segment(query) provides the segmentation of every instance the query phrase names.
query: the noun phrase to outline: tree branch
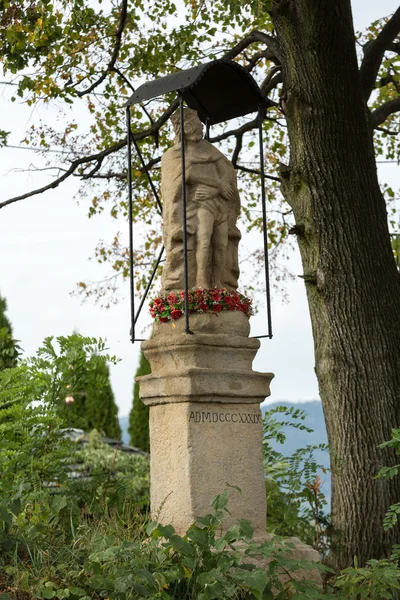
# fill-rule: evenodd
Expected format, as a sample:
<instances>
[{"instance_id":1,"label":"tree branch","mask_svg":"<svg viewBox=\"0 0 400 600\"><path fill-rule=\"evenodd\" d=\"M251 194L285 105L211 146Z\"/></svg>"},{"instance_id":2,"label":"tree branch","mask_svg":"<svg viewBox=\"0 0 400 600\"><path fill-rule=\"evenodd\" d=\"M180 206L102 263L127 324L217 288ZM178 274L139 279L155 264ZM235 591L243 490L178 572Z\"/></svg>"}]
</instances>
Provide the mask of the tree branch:
<instances>
[{"instance_id":1,"label":"tree branch","mask_svg":"<svg viewBox=\"0 0 400 600\"><path fill-rule=\"evenodd\" d=\"M109 171L105 173L96 173L92 175L92 178L97 179L115 179L123 181L127 179L127 171L119 172L113 171ZM152 159L145 165L147 170L149 170L161 162L161 156ZM136 170L141 173L145 175L145 171L142 168L138 167ZM81 177L81 175L76 175L77 177Z\"/></svg>"},{"instance_id":2,"label":"tree branch","mask_svg":"<svg viewBox=\"0 0 400 600\"><path fill-rule=\"evenodd\" d=\"M8 205L35 195L41 194L46 191L57 187L66 179L75 172L80 165L87 164L96 161L102 160L107 156L120 149L126 145L126 139L99 153L77 159L71 163L70 167L64 172L64 174L47 185L22 195L12 198L0 203L0 209Z\"/></svg>"},{"instance_id":3,"label":"tree branch","mask_svg":"<svg viewBox=\"0 0 400 600\"><path fill-rule=\"evenodd\" d=\"M381 31L375 39L365 44L364 49L364 57L360 69L360 80L365 101L368 100L375 86L375 83L385 52L394 41L400 30L400 8L398 8L389 21L384 26Z\"/></svg>"},{"instance_id":4,"label":"tree branch","mask_svg":"<svg viewBox=\"0 0 400 600\"><path fill-rule=\"evenodd\" d=\"M241 135L258 127L258 118L253 119L253 120L246 123L240 127L236 129L227 131L221 134L214 137L210 138L209 142L218 142L227 139L228 137Z\"/></svg>"},{"instance_id":5,"label":"tree branch","mask_svg":"<svg viewBox=\"0 0 400 600\"><path fill-rule=\"evenodd\" d=\"M93 83L89 88L81 91L77 91L77 96L81 97L91 92L103 82L107 76L114 68L117 60L121 45L123 32L125 27L127 16L127 8L128 0L122 0L121 4L119 24L118 29L115 35L116 40L111 58L105 70L98 80Z\"/></svg>"},{"instance_id":6,"label":"tree branch","mask_svg":"<svg viewBox=\"0 0 400 600\"><path fill-rule=\"evenodd\" d=\"M237 134L236 137L236 143L234 151L232 157L232 163L235 169L237 165L237 161L242 148L243 138L243 133L241 134Z\"/></svg>"},{"instance_id":7,"label":"tree branch","mask_svg":"<svg viewBox=\"0 0 400 600\"><path fill-rule=\"evenodd\" d=\"M277 39L264 32L255 30L245 37L235 46L230 50L224 54L224 58L233 59L245 50L247 47L256 42L260 42L263 43L271 50L272 54L270 58L273 62L280 63L279 54L279 47Z\"/></svg>"},{"instance_id":8,"label":"tree branch","mask_svg":"<svg viewBox=\"0 0 400 600\"><path fill-rule=\"evenodd\" d=\"M371 122L374 129L380 125L392 114L400 111L400 97L389 101L385 103L371 113Z\"/></svg>"},{"instance_id":9,"label":"tree branch","mask_svg":"<svg viewBox=\"0 0 400 600\"><path fill-rule=\"evenodd\" d=\"M282 70L280 66L275 66L268 74L262 83L260 87L261 91L262 91L266 97L270 92L273 89L280 83L283 81L283 77Z\"/></svg>"},{"instance_id":10,"label":"tree branch","mask_svg":"<svg viewBox=\"0 0 400 600\"><path fill-rule=\"evenodd\" d=\"M376 127L376 130L387 134L388 135L395 136L399 134L400 132L398 131L392 131L386 128L382 127Z\"/></svg>"},{"instance_id":11,"label":"tree branch","mask_svg":"<svg viewBox=\"0 0 400 600\"><path fill-rule=\"evenodd\" d=\"M102 165L104 158L126 146L126 137L104 151L74 160L63 174L49 184L0 203L0 209L8 205L58 187L64 181L70 176L74 175L86 180L92 176L99 178L102 175L98 172ZM268 34L257 31L253 31L225 54L224 58L233 59L252 43L259 42L266 44L276 57L270 59L277 62L278 48L277 40ZM116 36L116 42L111 59L106 69L97 81L84 91L76 93L79 97L90 92L102 82L110 71L114 71L121 74L115 66L121 44L122 36L127 16L127 0L122 0L119 26ZM172 114L178 107L178 99L175 99L157 120L151 123L151 127L131 134L135 140L141 140L150 136L157 136L158 131L167 121ZM246 132L258 127L258 120L254 119L236 130L232 130L211 139L211 142L221 141L235 135L237 140ZM95 163L92 169L87 173L76 174L77 169L82 165L88 164ZM274 102L269 100L269 107L278 105ZM239 144L235 159L237 160L240 150ZM149 162L155 164L158 159ZM236 168L247 169L238 166Z\"/></svg>"},{"instance_id":12,"label":"tree branch","mask_svg":"<svg viewBox=\"0 0 400 600\"><path fill-rule=\"evenodd\" d=\"M400 54L400 42L393 42L389 44L388 43L387 50L393 52Z\"/></svg>"},{"instance_id":13,"label":"tree branch","mask_svg":"<svg viewBox=\"0 0 400 600\"><path fill-rule=\"evenodd\" d=\"M267 50L263 50L263 51L257 53L250 58L248 60L248 64L245 66L245 70L250 73L255 67L257 64L259 60L263 59L270 60L275 63L276 59L275 55Z\"/></svg>"},{"instance_id":14,"label":"tree branch","mask_svg":"<svg viewBox=\"0 0 400 600\"><path fill-rule=\"evenodd\" d=\"M260 175L260 171L255 169L252 169L238 164L234 167L238 170L249 173ZM275 181L279 182L282 180L278 177L273 176L266 174L264 174L265 178Z\"/></svg>"}]
</instances>

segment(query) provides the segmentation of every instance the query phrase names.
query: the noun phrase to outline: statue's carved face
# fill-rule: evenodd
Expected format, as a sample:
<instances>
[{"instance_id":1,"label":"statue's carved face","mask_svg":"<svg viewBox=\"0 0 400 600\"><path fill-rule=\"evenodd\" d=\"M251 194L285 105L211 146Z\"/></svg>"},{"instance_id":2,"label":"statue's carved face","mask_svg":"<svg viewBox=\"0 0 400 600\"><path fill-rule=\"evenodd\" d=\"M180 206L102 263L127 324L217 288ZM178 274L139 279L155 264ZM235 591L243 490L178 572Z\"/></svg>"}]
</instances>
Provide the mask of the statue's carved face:
<instances>
[{"instance_id":1,"label":"statue's carved face","mask_svg":"<svg viewBox=\"0 0 400 600\"><path fill-rule=\"evenodd\" d=\"M185 107L184 112L184 129L185 139L193 141L200 141L203 137L203 127L202 123L199 118L196 111ZM180 113L181 112L177 111L172 115L171 119L176 137L176 142L179 142L180 138Z\"/></svg>"}]
</instances>

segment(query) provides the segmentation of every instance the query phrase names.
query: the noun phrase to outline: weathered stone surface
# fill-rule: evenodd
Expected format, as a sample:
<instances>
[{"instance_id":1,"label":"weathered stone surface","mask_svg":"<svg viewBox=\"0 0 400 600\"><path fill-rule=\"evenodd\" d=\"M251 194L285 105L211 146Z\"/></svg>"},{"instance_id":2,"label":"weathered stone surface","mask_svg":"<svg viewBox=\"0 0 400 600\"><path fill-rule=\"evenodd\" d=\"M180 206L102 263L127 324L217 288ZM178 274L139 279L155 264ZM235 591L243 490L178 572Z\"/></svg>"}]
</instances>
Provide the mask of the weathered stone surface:
<instances>
[{"instance_id":1,"label":"weathered stone surface","mask_svg":"<svg viewBox=\"0 0 400 600\"><path fill-rule=\"evenodd\" d=\"M286 538L285 543L290 543L293 547L288 550L287 555L290 560L297 561L307 565L307 568L300 568L289 573L285 571L279 572L279 578L283 583L290 579L295 580L308 580L314 582L317 588L322 589L323 585L323 579L320 571L317 566L313 567L313 563L321 563L321 554L310 546L305 544L299 539L295 537ZM250 559L246 558L246 562L253 564L258 568L267 569L270 561L261 554ZM270 533L265 533L260 536L256 533L254 537L254 542L261 544L265 542L271 542L276 536ZM240 550L241 544L234 544Z\"/></svg>"},{"instance_id":2,"label":"weathered stone surface","mask_svg":"<svg viewBox=\"0 0 400 600\"><path fill-rule=\"evenodd\" d=\"M232 516L226 523L227 528L239 517L248 518L260 533L265 532L266 518L266 500L262 458L262 423L259 405L269 394L269 383L274 375L253 372L252 362L259 347L259 340L248 338L249 327L247 317L242 313L225 311L217 315L198 314L191 317L191 325L194 335L184 333L183 318L173 326L169 323L156 323L151 339L142 343L142 348L151 365L152 374L139 378L141 399L150 407L151 468L151 512L165 523L172 523L178 531L184 532L197 517L208 512L212 498L223 491L227 484L241 487L242 495L233 489L229 506Z\"/></svg>"},{"instance_id":3,"label":"weathered stone surface","mask_svg":"<svg viewBox=\"0 0 400 600\"><path fill-rule=\"evenodd\" d=\"M241 235L236 225L240 207L240 202L234 166L220 151L203 138L203 128L195 110L184 108L185 167L186 171L187 221L189 277L189 287L220 288L236 290L239 275L238 256L238 245ZM179 291L184 289L183 263L181 146L180 141L180 115L176 112L171 118L176 136L174 145L163 155L161 165L161 193L163 204L164 243L166 250L166 262L163 269L162 284L163 291Z\"/></svg>"},{"instance_id":4,"label":"weathered stone surface","mask_svg":"<svg viewBox=\"0 0 400 600\"><path fill-rule=\"evenodd\" d=\"M247 337L249 328L248 319L243 313L236 311L223 311L217 315L197 314L191 316L190 325L195 335L184 334L184 322L182 318L175 323L156 323L150 340L142 343L142 348L151 365L152 371L151 375L140 378L140 388L141 398L148 405L182 402L227 402L245 404L260 404L270 393L269 384L274 374L254 372L251 364L260 345L259 340Z\"/></svg>"},{"instance_id":5,"label":"weathered stone surface","mask_svg":"<svg viewBox=\"0 0 400 600\"><path fill-rule=\"evenodd\" d=\"M215 495L222 492L228 484L241 487L242 494L233 489L230 494L229 509L231 513L224 522L226 529L235 523L238 517L249 519L259 535L266 530L266 501L262 459L262 427L261 412L258 405L243 406L235 404L212 402L205 403L185 402L185 403L151 406L150 413L151 457L151 499L152 515L164 524L172 523L179 534L183 534L196 517L210 512L210 502Z\"/></svg>"}]
</instances>

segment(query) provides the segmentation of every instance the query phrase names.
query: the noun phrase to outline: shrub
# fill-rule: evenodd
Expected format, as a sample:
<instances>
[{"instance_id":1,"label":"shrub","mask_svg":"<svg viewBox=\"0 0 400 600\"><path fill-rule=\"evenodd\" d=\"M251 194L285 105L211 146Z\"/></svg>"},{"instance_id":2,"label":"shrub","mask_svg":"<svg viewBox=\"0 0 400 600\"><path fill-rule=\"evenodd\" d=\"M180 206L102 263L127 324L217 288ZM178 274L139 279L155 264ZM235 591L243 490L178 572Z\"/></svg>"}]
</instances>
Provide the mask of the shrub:
<instances>
[{"instance_id":1,"label":"shrub","mask_svg":"<svg viewBox=\"0 0 400 600\"><path fill-rule=\"evenodd\" d=\"M328 447L324 444L306 446L297 450L289 457L274 449L272 445L273 441L284 444L286 437L283 427L290 427L311 433L313 431L304 424L306 417L305 412L294 407L277 406L266 412L263 421L264 434L263 445L264 466L266 475L267 503L268 510L267 519L267 527L270 532L283 536L294 536L317 549L324 557L329 549L330 527L329 515L325 512L327 504L325 496L321 488L321 474L326 474L326 468L317 462L314 455L318 451L327 451ZM287 418L284 420L275 418L276 415Z\"/></svg>"}]
</instances>

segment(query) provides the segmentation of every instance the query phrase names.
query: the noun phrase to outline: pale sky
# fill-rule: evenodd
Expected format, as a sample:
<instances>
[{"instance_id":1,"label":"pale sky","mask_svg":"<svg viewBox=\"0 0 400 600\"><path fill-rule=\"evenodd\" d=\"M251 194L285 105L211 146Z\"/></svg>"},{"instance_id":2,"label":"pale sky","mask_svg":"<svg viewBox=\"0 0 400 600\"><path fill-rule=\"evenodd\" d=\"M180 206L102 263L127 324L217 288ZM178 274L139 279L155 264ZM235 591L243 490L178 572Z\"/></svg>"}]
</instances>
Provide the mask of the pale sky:
<instances>
[{"instance_id":1,"label":"pale sky","mask_svg":"<svg viewBox=\"0 0 400 600\"><path fill-rule=\"evenodd\" d=\"M137 367L139 344L131 345L129 338L129 302L128 281L122 285L120 291L122 297L120 303L106 310L90 301L83 304L79 298L70 295L79 280L100 280L108 273L101 267L88 260L99 239L110 240L117 230L126 230L127 224L104 215L88 220L85 201L80 207L74 199L79 186L77 181L68 181L57 189L12 205L0 211L0 292L8 302L8 315L13 325L15 337L20 340L26 355L32 355L47 335L66 335L76 330L85 335L106 338L110 352L123 360L111 369L112 385L121 416L128 414L131 408L133 379ZM256 370L273 372L276 376L272 383L270 401L304 401L318 398L318 387L314 372L313 342L303 280L298 279L287 284L289 303L283 303L280 297L273 298L273 317L274 339L264 340L253 365ZM32 151L0 149L0 180L2 200L47 183L50 175L21 172L31 164L39 165L40 161ZM20 145L23 129L39 116L45 119L54 119L57 111L43 108L32 113L32 109L22 104L10 102L11 90L10 86L0 85L0 128L13 131L8 141L10 145ZM377 18L392 13L399 5L393 0L372 1L353 1L355 27L360 30ZM395 188L399 177L399 167L394 164L383 164L379 166L380 179ZM265 333L264 310L251 320L253 334ZM292 273L299 275L302 271L298 256L294 255L291 264Z\"/></svg>"}]
</instances>

